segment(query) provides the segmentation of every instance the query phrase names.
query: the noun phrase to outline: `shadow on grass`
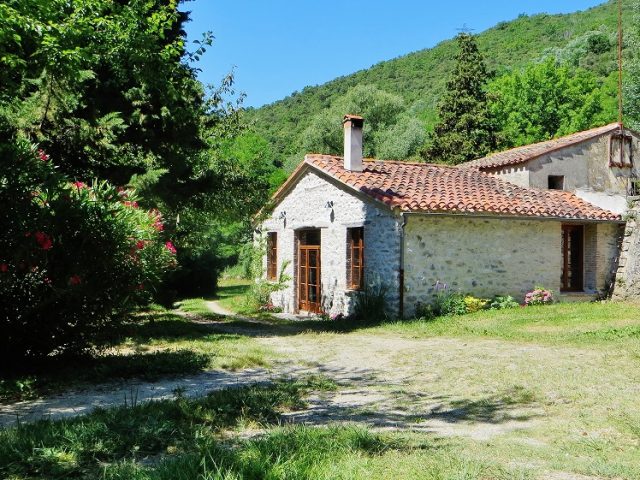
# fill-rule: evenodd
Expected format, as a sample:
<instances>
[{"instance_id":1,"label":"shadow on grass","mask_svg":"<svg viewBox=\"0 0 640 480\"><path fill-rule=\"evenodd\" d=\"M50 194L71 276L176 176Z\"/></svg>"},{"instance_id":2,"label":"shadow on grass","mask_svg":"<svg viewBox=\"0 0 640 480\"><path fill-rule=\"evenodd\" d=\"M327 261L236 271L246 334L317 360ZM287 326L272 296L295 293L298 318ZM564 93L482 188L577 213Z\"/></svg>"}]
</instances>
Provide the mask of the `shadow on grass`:
<instances>
[{"instance_id":1,"label":"shadow on grass","mask_svg":"<svg viewBox=\"0 0 640 480\"><path fill-rule=\"evenodd\" d=\"M330 465L347 458L361 461L390 452L426 451L433 453L448 448L447 441L435 438L411 440L385 433L377 433L358 426L332 426L322 429L298 425L270 428L281 424L281 412L305 408L308 393L334 389L334 385L320 377L307 377L294 381L276 381L268 385L257 385L216 391L206 397L192 400L181 398L100 410L73 420L43 421L0 430L0 477L33 478L151 478L139 475L139 465L159 474L159 478L184 479L201 478L204 470L206 478L281 478L284 471L288 478L316 478L322 465ZM265 431L259 436L225 441L224 431L248 426Z\"/></svg>"},{"instance_id":2,"label":"shadow on grass","mask_svg":"<svg viewBox=\"0 0 640 480\"><path fill-rule=\"evenodd\" d=\"M207 322L195 322L172 313L163 313L150 316L145 320L127 325L118 335L120 340L128 339L136 343L147 343L151 341L195 340L201 338L208 337L207 340L212 341L217 340L211 336L212 330L210 325L210 321L215 321L223 317L212 314L213 317ZM219 340L234 338L239 338L238 334L220 334L217 338Z\"/></svg>"},{"instance_id":3,"label":"shadow on grass","mask_svg":"<svg viewBox=\"0 0 640 480\"><path fill-rule=\"evenodd\" d=\"M252 337L282 337L298 335L304 333L348 333L393 322L377 321L366 322L355 320L326 320L322 319L286 320L275 318L262 317L258 319L240 316L236 317L225 317L224 321L201 322L212 331L220 333L229 333Z\"/></svg>"},{"instance_id":4,"label":"shadow on grass","mask_svg":"<svg viewBox=\"0 0 640 480\"><path fill-rule=\"evenodd\" d=\"M241 339L241 334L214 331L208 324L199 324L174 313L161 312L134 317L133 321L125 325L113 334L112 342L114 345L131 344L132 353L98 353L79 356L54 356L28 362L19 362L15 365L0 366L0 402L11 402L29 399L71 387L134 378L151 381L166 377L198 373L208 368L211 356L180 346L172 348L172 344L177 345L184 341L202 340L209 344ZM152 343L162 348L154 352L139 352L140 347L144 348Z\"/></svg>"},{"instance_id":5,"label":"shadow on grass","mask_svg":"<svg viewBox=\"0 0 640 480\"><path fill-rule=\"evenodd\" d=\"M149 353L136 353L125 355L100 355L92 356L49 358L44 361L33 363L27 368L0 375L0 402L11 402L24 400L59 391L66 388L129 379L138 379L152 381L167 377L197 373L206 369L209 363L209 356L190 350L183 349L168 351L160 351Z\"/></svg>"},{"instance_id":6,"label":"shadow on grass","mask_svg":"<svg viewBox=\"0 0 640 480\"><path fill-rule=\"evenodd\" d=\"M534 397L526 391L517 388L498 394L477 398L454 398L444 395L435 396L424 393L410 393L402 391L372 390L367 387L379 382L367 380L361 389L357 385L357 377L353 376L349 389L327 394L312 400L309 407L304 411L291 413L287 417L291 423L303 423L313 425L329 425L335 422L358 422L377 427L405 430L430 430L433 425L428 422L433 419L451 424L482 425L497 425L515 422L526 422L541 415L527 408L537 403ZM322 370L323 374L331 376L331 370Z\"/></svg>"}]
</instances>

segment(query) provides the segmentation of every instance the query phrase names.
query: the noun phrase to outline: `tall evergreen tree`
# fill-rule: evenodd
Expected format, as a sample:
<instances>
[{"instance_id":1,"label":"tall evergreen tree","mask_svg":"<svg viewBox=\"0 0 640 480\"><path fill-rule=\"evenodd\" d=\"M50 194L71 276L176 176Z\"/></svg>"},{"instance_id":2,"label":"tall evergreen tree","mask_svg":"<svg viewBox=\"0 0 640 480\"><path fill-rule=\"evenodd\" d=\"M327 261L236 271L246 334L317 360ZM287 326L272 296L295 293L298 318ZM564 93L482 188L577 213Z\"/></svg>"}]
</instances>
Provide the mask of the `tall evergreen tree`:
<instances>
[{"instance_id":1,"label":"tall evergreen tree","mask_svg":"<svg viewBox=\"0 0 640 480\"><path fill-rule=\"evenodd\" d=\"M456 37L459 49L453 73L446 85L446 91L438 106L438 114L439 120L432 133L422 154L425 161L457 164L486 155L495 147L495 128L489 113L485 85L489 77L483 57L478 48L473 36L467 33L461 33Z\"/></svg>"}]
</instances>

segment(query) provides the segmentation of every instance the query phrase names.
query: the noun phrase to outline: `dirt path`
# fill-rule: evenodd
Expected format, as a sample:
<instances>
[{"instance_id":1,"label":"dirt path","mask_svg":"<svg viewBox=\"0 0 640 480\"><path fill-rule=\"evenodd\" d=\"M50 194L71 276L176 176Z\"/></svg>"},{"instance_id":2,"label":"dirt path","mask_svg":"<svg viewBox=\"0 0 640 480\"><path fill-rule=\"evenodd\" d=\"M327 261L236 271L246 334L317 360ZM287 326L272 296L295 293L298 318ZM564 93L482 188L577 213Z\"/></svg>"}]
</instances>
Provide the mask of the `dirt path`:
<instances>
[{"instance_id":1,"label":"dirt path","mask_svg":"<svg viewBox=\"0 0 640 480\"><path fill-rule=\"evenodd\" d=\"M339 389L311 397L307 410L285 414L287 421L320 424L344 421L357 422L381 429L406 429L432 432L446 436L462 436L482 441L513 432L539 428L543 432L545 422L554 422L553 411L561 412L562 405L601 395L601 378L638 388L638 392L627 392L626 399L640 395L640 387L628 381L624 360L600 350L518 343L498 340L432 337L418 338L391 332L312 333L284 327L253 327L243 322L211 322L212 329L249 335L257 342L275 352L281 360L270 369L252 369L234 372L210 371L188 377L152 382L134 381L98 386L38 400L0 406L0 425L8 425L20 420L69 417L86 413L96 407L105 407L172 397L177 388L186 397L201 396L212 390L269 381L276 377L293 377L313 373L325 375L338 383ZM209 309L223 315L225 310L215 302L209 302ZM606 405L616 408L613 400L602 401L602 416L607 417ZM545 440L531 438L533 443Z\"/></svg>"},{"instance_id":2,"label":"dirt path","mask_svg":"<svg viewBox=\"0 0 640 480\"><path fill-rule=\"evenodd\" d=\"M6 426L19 421L33 421L41 419L58 419L85 414L98 407L108 407L171 398L179 391L185 396L190 397L204 396L209 391L266 381L272 377L269 371L262 369L253 369L240 372L210 371L191 376L155 382L132 381L106 384L80 390L76 389L42 399L18 402L10 405L0 405L0 425Z\"/></svg>"}]
</instances>

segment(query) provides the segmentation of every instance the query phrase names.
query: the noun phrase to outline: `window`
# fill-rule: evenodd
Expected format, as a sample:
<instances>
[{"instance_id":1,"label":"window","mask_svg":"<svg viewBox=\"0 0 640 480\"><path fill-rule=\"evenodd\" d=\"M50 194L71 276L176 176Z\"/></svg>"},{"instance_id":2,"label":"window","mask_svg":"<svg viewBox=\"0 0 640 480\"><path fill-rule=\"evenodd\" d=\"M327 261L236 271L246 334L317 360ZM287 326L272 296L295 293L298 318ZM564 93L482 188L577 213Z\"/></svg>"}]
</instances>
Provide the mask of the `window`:
<instances>
[{"instance_id":1,"label":"window","mask_svg":"<svg viewBox=\"0 0 640 480\"><path fill-rule=\"evenodd\" d=\"M277 280L277 232L269 232L267 238L267 279L273 281Z\"/></svg>"},{"instance_id":2,"label":"window","mask_svg":"<svg viewBox=\"0 0 640 480\"><path fill-rule=\"evenodd\" d=\"M347 285L349 289L358 290L362 288L364 284L364 263L363 259L364 247L364 227L347 228Z\"/></svg>"},{"instance_id":3,"label":"window","mask_svg":"<svg viewBox=\"0 0 640 480\"><path fill-rule=\"evenodd\" d=\"M633 138L629 135L620 133L611 134L609 145L609 167L630 168L633 166Z\"/></svg>"},{"instance_id":4,"label":"window","mask_svg":"<svg viewBox=\"0 0 640 480\"><path fill-rule=\"evenodd\" d=\"M549 175L548 178L548 189L555 190L564 190L564 176L560 175Z\"/></svg>"}]
</instances>

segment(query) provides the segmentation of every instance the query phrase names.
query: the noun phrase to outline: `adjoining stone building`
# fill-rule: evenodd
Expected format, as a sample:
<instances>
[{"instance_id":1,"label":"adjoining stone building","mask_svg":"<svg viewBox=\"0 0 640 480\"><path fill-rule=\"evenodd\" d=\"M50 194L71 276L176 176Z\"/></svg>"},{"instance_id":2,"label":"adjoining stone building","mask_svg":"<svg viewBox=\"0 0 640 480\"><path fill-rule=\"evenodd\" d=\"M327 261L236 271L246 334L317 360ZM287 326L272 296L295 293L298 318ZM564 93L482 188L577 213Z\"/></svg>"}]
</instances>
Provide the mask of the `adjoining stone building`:
<instances>
[{"instance_id":1,"label":"adjoining stone building","mask_svg":"<svg viewBox=\"0 0 640 480\"><path fill-rule=\"evenodd\" d=\"M387 286L389 309L400 316L411 316L417 304L433 301L436 282L448 284L452 289L479 296L512 295L519 300L537 284L567 295L590 296L609 291L615 274L624 224L622 215L628 194L635 193L633 156L638 148L638 135L614 125L498 154L457 167L408 162L368 160L362 158L362 117L345 116L345 156L308 155L276 193L267 216L258 227L259 235L266 239L268 251L265 261L268 278L276 280L284 265L289 280L285 289L272 295L274 304L293 314L301 311L349 314L354 299L366 281L382 282Z\"/></svg>"}]
</instances>

